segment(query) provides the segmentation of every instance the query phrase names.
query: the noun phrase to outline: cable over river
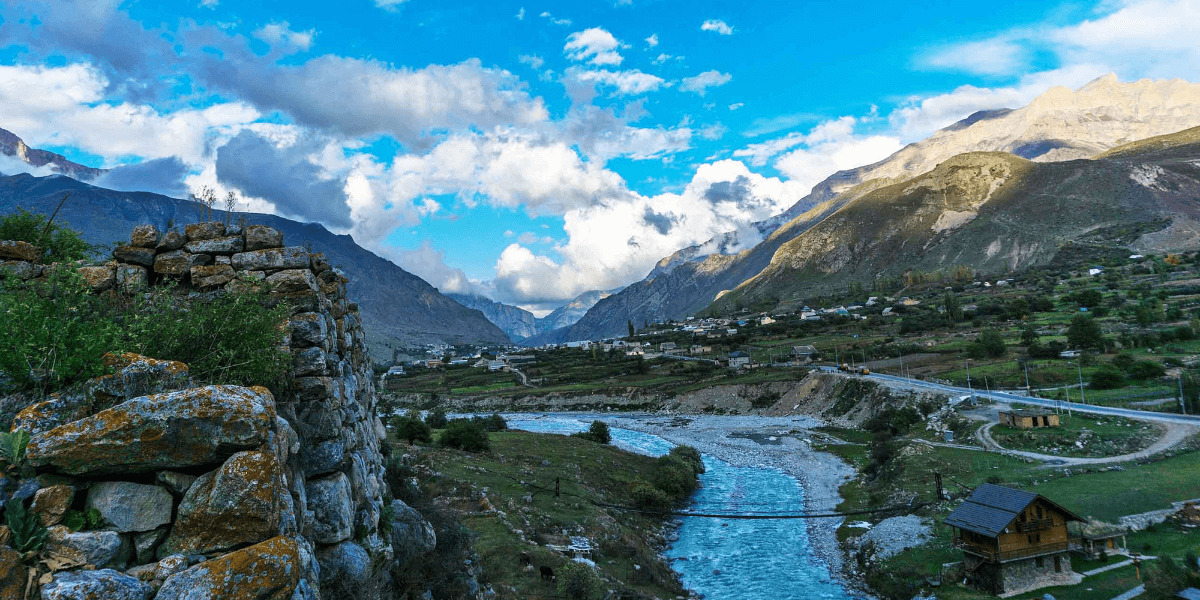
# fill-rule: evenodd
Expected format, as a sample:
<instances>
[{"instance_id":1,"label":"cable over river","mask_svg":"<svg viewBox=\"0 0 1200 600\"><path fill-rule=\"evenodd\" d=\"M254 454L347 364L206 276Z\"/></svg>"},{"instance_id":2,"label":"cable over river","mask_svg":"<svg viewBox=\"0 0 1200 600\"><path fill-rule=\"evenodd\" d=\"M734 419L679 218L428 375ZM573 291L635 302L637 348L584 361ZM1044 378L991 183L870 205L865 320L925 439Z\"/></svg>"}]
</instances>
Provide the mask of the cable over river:
<instances>
[{"instance_id":1,"label":"cable over river","mask_svg":"<svg viewBox=\"0 0 1200 600\"><path fill-rule=\"evenodd\" d=\"M806 448L801 428L815 424L806 418L617 416L581 414L505 414L509 427L529 431L568 434L585 430L595 418L609 423L614 446L655 457L665 454L677 443L691 444L701 451L707 472L700 476L701 485L687 509L699 513L725 515L796 515L832 512L837 487L847 468ZM744 519L677 516L677 537L665 552L686 587L708 600L789 600L857 598L834 577L841 559L832 533L841 519ZM743 429L763 432L760 437L728 433ZM807 498L804 482L821 498ZM807 478L802 471L823 471Z\"/></svg>"}]
</instances>

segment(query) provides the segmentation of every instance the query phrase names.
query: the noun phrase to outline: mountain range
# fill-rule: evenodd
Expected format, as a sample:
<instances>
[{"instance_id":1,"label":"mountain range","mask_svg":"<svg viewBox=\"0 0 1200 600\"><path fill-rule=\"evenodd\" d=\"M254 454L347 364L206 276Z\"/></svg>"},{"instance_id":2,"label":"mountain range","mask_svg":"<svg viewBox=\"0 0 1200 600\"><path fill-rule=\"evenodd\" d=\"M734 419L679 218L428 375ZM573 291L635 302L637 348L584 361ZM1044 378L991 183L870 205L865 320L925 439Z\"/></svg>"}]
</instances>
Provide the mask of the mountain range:
<instances>
[{"instance_id":1,"label":"mountain range","mask_svg":"<svg viewBox=\"0 0 1200 600\"><path fill-rule=\"evenodd\" d=\"M805 294L837 285L838 277L816 277L824 283L811 289L806 285L811 271L796 273L779 265L796 264L793 240L831 234L835 223L854 230L856 217L877 225L884 216L850 206L886 208L890 198L903 205L905 182L936 170L938 166L960 155L976 152L1004 153L1000 156L974 159L1019 172L1057 172L1033 167L1042 164L1068 164L1144 138L1169 134L1200 125L1200 85L1179 80L1122 83L1111 73L1074 91L1060 87L1049 90L1023 108L979 112L902 149L880 162L833 174L785 212L757 225L766 238L751 248L731 254L720 249L740 247L733 240L719 239L680 251L660 261L646 278L599 302L573 326L538 336L539 341L555 342L623 335L629 321L638 324L676 319L700 312L731 290L746 288L712 306L716 309L759 303L772 294ZM984 269L1001 269L1002 263L993 256L970 254L936 260L914 247L915 239L897 259L911 260L915 267L935 267L950 259ZM1070 231L1057 231L1051 239L1038 239L1040 245L1069 239ZM794 274L802 278L785 288L761 282L779 281ZM1052 184L1038 175L1022 185ZM1096 176L1092 170L1067 170L1077 176ZM1004 268L1020 268L1030 262L1018 259ZM862 251L892 249L882 245L861 247ZM1036 211L1026 216L1034 226L1040 217ZM1024 189L1036 193L1069 193L1064 191ZM905 215L884 211L889 217L899 219ZM956 167L958 178L968 172ZM972 161L965 159L954 164L961 166ZM1016 250L1018 258L1029 250ZM905 229L899 222L890 225Z\"/></svg>"},{"instance_id":2,"label":"mountain range","mask_svg":"<svg viewBox=\"0 0 1200 600\"><path fill-rule=\"evenodd\" d=\"M447 296L465 306L479 311L506 333L511 341L527 345L538 345L537 336L543 333L570 326L577 321L593 306L599 301L611 295L613 291L589 291L580 295L541 318L536 317L533 313L515 306L503 304L480 295L448 293Z\"/></svg>"},{"instance_id":3,"label":"mountain range","mask_svg":"<svg viewBox=\"0 0 1200 600\"><path fill-rule=\"evenodd\" d=\"M238 213L227 216L234 222L267 225L282 232L287 245L308 246L322 253L350 279L349 290L352 299L359 302L372 353L378 361L391 360L393 349L409 349L422 344L462 343L509 344L509 337L481 313L451 300L420 278L358 245L349 235L334 234L320 224L300 222L268 214ZM0 214L12 213L18 208L52 215L65 195L69 194L55 218L80 231L89 244L108 245L125 241L134 226L147 223L163 229L203 220L205 208L196 202L143 192L123 192L98 187L64 175L35 176L22 173L0 177ZM82 176L90 173L68 165L57 158L35 166L53 164L61 171ZM16 138L20 142L9 147L29 148L12 134L0 129L0 139ZM226 220L226 212L213 209L211 219ZM59 156L27 149L24 156Z\"/></svg>"}]
</instances>

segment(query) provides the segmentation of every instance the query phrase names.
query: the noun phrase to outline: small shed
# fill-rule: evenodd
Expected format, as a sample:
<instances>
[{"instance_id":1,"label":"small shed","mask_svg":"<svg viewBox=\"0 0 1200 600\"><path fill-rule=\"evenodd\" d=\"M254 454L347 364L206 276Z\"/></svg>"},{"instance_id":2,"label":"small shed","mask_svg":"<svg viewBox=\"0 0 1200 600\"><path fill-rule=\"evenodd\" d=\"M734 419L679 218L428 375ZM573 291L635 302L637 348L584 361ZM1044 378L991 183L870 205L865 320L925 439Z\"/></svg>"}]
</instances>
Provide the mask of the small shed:
<instances>
[{"instance_id":1,"label":"small shed","mask_svg":"<svg viewBox=\"0 0 1200 600\"><path fill-rule=\"evenodd\" d=\"M998 424L1024 429L1061 426L1059 415L1049 410L1013 409L1011 410L1003 410L998 412Z\"/></svg>"},{"instance_id":2,"label":"small shed","mask_svg":"<svg viewBox=\"0 0 1200 600\"><path fill-rule=\"evenodd\" d=\"M1080 542L1078 551L1090 559L1097 559L1103 554L1108 555L1122 553L1126 547L1125 536L1128 528L1117 525L1096 520L1088 520L1088 522L1078 523L1077 536Z\"/></svg>"}]
</instances>

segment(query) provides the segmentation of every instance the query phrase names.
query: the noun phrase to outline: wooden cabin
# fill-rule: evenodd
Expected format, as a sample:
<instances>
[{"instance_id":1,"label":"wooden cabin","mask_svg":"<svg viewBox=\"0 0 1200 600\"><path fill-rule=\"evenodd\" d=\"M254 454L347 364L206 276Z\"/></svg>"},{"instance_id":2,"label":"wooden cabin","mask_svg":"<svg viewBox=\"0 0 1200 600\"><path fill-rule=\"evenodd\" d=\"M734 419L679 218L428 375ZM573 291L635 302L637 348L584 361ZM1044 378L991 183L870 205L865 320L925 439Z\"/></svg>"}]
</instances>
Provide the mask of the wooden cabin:
<instances>
[{"instance_id":1,"label":"wooden cabin","mask_svg":"<svg viewBox=\"0 0 1200 600\"><path fill-rule=\"evenodd\" d=\"M999 411L998 416L999 424L1022 429L1046 427L1056 427L1060 425L1060 418L1058 414L1047 410L1013 410Z\"/></svg>"},{"instance_id":2,"label":"wooden cabin","mask_svg":"<svg viewBox=\"0 0 1200 600\"><path fill-rule=\"evenodd\" d=\"M1067 522L1084 520L1057 504L1037 494L991 484L982 484L957 508L946 518L945 523L954 529L954 545L963 551L968 584L985 591L997 594L1019 593L1043 587L1078 583L1080 576L1072 572L1069 552L1072 541L1068 533Z\"/></svg>"}]
</instances>

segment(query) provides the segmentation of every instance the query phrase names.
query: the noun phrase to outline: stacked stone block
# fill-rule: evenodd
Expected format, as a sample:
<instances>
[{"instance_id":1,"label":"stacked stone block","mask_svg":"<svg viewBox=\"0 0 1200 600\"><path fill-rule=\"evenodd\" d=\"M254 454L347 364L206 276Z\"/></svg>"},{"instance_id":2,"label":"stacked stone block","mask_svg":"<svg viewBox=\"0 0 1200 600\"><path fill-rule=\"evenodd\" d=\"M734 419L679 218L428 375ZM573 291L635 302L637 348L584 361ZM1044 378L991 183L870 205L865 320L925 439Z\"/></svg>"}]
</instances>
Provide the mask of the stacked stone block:
<instances>
[{"instance_id":1,"label":"stacked stone block","mask_svg":"<svg viewBox=\"0 0 1200 600\"><path fill-rule=\"evenodd\" d=\"M62 570L44 590L43 597L72 598L71 591L90 585L118 597L171 599L185 595L197 581L209 581L240 565L260 565L262 570L245 579L274 592L256 597L301 600L319 598L320 583L335 576L351 586L376 587L369 579L388 572L371 566L432 549L431 540L407 540L399 533L415 529L402 523L381 536L380 519L386 514L411 521L413 511L398 501L385 513L386 488L380 445L386 431L376 412L373 380L358 309L346 296L346 280L320 256L303 247L286 247L281 233L268 227L207 222L187 225L182 232L139 226L106 264L75 266L97 293L127 293L169 281L200 294L260 286L292 308L285 343L294 361L290 386L276 396L264 389L229 386L192 387L184 365L133 356L117 357L117 374L92 382L83 395L51 397L20 412L13 427L31 431L30 461L49 476L62 478L60 485L37 485L35 505L51 525L51 543L72 562L99 568L93 571ZM0 277L39 278L46 268L36 263L36 249L0 242ZM99 509L110 525L104 531L73 533L58 524L64 511L83 496L86 507ZM162 393L144 395L149 381ZM239 597L228 589L211 597Z\"/></svg>"}]
</instances>

